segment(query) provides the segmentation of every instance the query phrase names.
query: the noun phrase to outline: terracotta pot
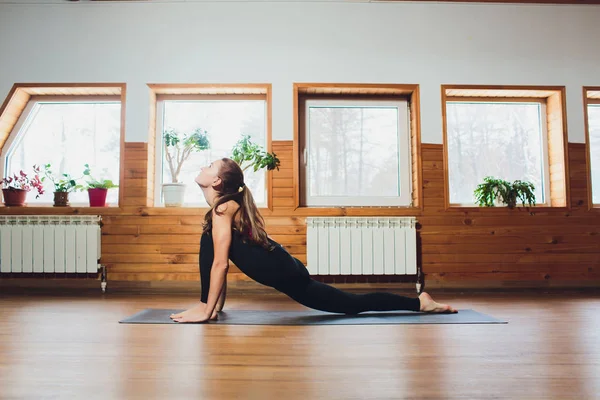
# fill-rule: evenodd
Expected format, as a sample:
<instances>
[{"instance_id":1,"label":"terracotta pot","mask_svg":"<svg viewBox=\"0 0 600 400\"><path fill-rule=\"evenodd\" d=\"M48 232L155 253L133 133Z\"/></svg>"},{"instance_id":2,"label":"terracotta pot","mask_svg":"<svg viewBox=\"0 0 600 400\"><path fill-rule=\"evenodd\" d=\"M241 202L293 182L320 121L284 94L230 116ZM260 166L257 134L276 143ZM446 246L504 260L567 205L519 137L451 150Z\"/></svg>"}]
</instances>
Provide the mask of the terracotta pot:
<instances>
[{"instance_id":1,"label":"terracotta pot","mask_svg":"<svg viewBox=\"0 0 600 400\"><path fill-rule=\"evenodd\" d=\"M88 191L89 199L90 203L90 207L106 207L106 201L107 193L108 189L102 188L89 188Z\"/></svg>"},{"instance_id":2,"label":"terracotta pot","mask_svg":"<svg viewBox=\"0 0 600 400\"><path fill-rule=\"evenodd\" d=\"M4 204L7 206L24 206L26 198L27 191L20 189L9 188L7 189L2 189L4 198Z\"/></svg>"},{"instance_id":3,"label":"terracotta pot","mask_svg":"<svg viewBox=\"0 0 600 400\"><path fill-rule=\"evenodd\" d=\"M65 207L69 205L69 193L67 192L54 192L54 206L57 207Z\"/></svg>"}]
</instances>

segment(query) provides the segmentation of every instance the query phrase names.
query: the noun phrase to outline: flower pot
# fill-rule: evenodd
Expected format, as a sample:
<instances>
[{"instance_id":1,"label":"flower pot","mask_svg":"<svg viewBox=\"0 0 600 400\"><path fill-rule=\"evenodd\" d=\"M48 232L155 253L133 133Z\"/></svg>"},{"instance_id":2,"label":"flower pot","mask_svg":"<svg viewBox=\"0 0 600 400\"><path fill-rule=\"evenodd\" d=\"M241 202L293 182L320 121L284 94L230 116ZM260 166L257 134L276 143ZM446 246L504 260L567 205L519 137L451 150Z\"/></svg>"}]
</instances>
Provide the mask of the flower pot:
<instances>
[{"instance_id":1,"label":"flower pot","mask_svg":"<svg viewBox=\"0 0 600 400\"><path fill-rule=\"evenodd\" d=\"M169 183L162 185L162 190L163 200L165 207L181 207L184 202L184 197L186 185L182 183Z\"/></svg>"},{"instance_id":2,"label":"flower pot","mask_svg":"<svg viewBox=\"0 0 600 400\"><path fill-rule=\"evenodd\" d=\"M4 204L7 206L24 206L26 198L27 191L23 189L7 188L9 189L2 189L4 198Z\"/></svg>"},{"instance_id":3,"label":"flower pot","mask_svg":"<svg viewBox=\"0 0 600 400\"><path fill-rule=\"evenodd\" d=\"M54 192L54 206L57 207L65 207L69 205L69 192Z\"/></svg>"},{"instance_id":4,"label":"flower pot","mask_svg":"<svg viewBox=\"0 0 600 400\"><path fill-rule=\"evenodd\" d=\"M108 189L102 188L89 188L88 191L90 207L106 207L106 201L107 193Z\"/></svg>"}]
</instances>

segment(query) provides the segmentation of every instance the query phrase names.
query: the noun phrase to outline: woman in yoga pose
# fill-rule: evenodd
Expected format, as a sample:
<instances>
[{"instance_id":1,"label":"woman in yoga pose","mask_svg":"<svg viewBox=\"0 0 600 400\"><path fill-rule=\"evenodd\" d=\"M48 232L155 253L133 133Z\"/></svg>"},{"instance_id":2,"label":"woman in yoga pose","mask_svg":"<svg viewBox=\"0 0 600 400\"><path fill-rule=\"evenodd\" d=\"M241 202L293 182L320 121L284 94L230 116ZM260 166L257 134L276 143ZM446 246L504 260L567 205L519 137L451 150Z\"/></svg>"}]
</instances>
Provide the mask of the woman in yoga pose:
<instances>
[{"instance_id":1,"label":"woman in yoga pose","mask_svg":"<svg viewBox=\"0 0 600 400\"><path fill-rule=\"evenodd\" d=\"M201 302L187 311L170 315L175 322L204 322L217 319L217 312L223 308L226 292L226 277L230 260L244 273L252 279L264 285L272 287L307 307L331 313L356 314L367 311L382 311L405 310L439 313L457 311L448 305L436 303L427 293L423 293L416 299L393 294L380 292L364 294L351 294L312 279L304 265L268 236L265 230L264 221L257 208L250 191L244 183L243 172L237 163L225 157L203 168L195 180L202 190L210 209L205 216L200 248Z\"/></svg>"}]
</instances>

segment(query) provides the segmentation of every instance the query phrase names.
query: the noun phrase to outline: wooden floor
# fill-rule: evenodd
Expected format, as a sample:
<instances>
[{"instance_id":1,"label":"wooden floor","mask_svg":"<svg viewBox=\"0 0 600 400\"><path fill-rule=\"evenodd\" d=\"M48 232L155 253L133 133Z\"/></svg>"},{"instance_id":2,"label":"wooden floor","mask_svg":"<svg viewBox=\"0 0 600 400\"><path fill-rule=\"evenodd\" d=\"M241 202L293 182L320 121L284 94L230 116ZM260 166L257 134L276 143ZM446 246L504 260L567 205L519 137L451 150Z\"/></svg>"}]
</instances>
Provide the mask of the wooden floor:
<instances>
[{"instance_id":1,"label":"wooden floor","mask_svg":"<svg viewBox=\"0 0 600 400\"><path fill-rule=\"evenodd\" d=\"M184 308L194 303L194 296L178 294L91 293L62 295L31 290L27 293L0 293L0 399L150 399L404 399L600 399L600 295L592 293L494 293L488 294L430 293L436 297L460 308L472 308L510 322L505 325L425 325L325 326L123 325L117 320L146 308ZM233 309L302 309L281 295L230 294L226 307Z\"/></svg>"}]
</instances>

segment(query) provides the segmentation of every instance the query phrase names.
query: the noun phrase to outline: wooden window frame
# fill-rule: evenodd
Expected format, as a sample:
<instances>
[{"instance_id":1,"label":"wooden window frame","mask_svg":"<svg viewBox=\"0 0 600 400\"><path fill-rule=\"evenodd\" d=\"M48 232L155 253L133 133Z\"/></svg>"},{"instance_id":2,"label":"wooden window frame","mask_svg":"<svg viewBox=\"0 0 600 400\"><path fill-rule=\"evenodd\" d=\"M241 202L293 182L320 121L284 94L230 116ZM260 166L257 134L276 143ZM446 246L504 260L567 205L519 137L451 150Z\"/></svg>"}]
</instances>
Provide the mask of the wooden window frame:
<instances>
[{"instance_id":1,"label":"wooden window frame","mask_svg":"<svg viewBox=\"0 0 600 400\"><path fill-rule=\"evenodd\" d=\"M549 203L533 206L537 210L571 210L569 174L568 143L565 95L565 86L515 86L493 85L441 85L444 173L444 196L445 210L476 211L506 210L506 207L483 207L467 205L463 206L450 203L448 157L447 122L446 105L448 101L474 100L481 101L507 101L524 102L539 101L545 103L546 113L548 156L549 161L546 167L549 171L550 193ZM518 204L517 209L524 208Z\"/></svg>"},{"instance_id":2,"label":"wooden window frame","mask_svg":"<svg viewBox=\"0 0 600 400\"><path fill-rule=\"evenodd\" d=\"M418 84L366 84L344 83L293 83L294 134L293 141L293 179L294 197L293 210L303 210L315 215L331 215L336 214L360 215L362 210L381 211L382 215L408 215L417 214L423 211L423 199L422 166L420 124L420 88ZM306 100L359 100L382 101L407 100L410 107L410 146L412 169L411 177L412 189L412 206L321 206L323 207L301 205L301 187L304 186L301 181L301 168L300 164L302 144L305 137L304 117Z\"/></svg>"},{"instance_id":3,"label":"wooden window frame","mask_svg":"<svg viewBox=\"0 0 600 400\"><path fill-rule=\"evenodd\" d=\"M146 206L154 208L165 208L155 205L156 185L156 140L158 133L157 128L157 114L158 102L162 99L185 99L238 100L255 100L260 99L266 101L266 119L265 123L266 135L266 152L272 152L273 143L272 136L272 84L255 84L148 84L150 91L150 115L148 139L148 183L146 201ZM267 206L258 208L262 211L273 211L273 171L266 171L266 194ZM175 207L173 213L181 212L182 208L193 210L209 210L205 207Z\"/></svg>"},{"instance_id":4,"label":"wooden window frame","mask_svg":"<svg viewBox=\"0 0 600 400\"><path fill-rule=\"evenodd\" d=\"M115 97L119 99L121 105L120 126L120 151L119 190L118 205L110 207L90 207L77 205L66 207L54 208L52 204L42 204L24 207L17 209L12 208L11 211L29 214L51 210L55 213L64 214L72 213L74 209L87 209L94 213L99 210L118 209L123 206L124 192L122 185L125 177L124 153L125 147L126 83L15 83L11 89L0 109L0 151L4 154L4 146L9 144L9 138L20 125L21 118L31 101L44 101L44 98L51 98L55 100L61 98L67 100L75 97L80 99L97 97L103 99Z\"/></svg>"},{"instance_id":5,"label":"wooden window frame","mask_svg":"<svg viewBox=\"0 0 600 400\"><path fill-rule=\"evenodd\" d=\"M587 173L588 210L591 211L600 212L600 204L593 204L592 172L591 163L591 153L588 110L588 106L591 104L600 104L600 86L587 86L583 88L584 119L585 133L586 159L586 175Z\"/></svg>"}]
</instances>

